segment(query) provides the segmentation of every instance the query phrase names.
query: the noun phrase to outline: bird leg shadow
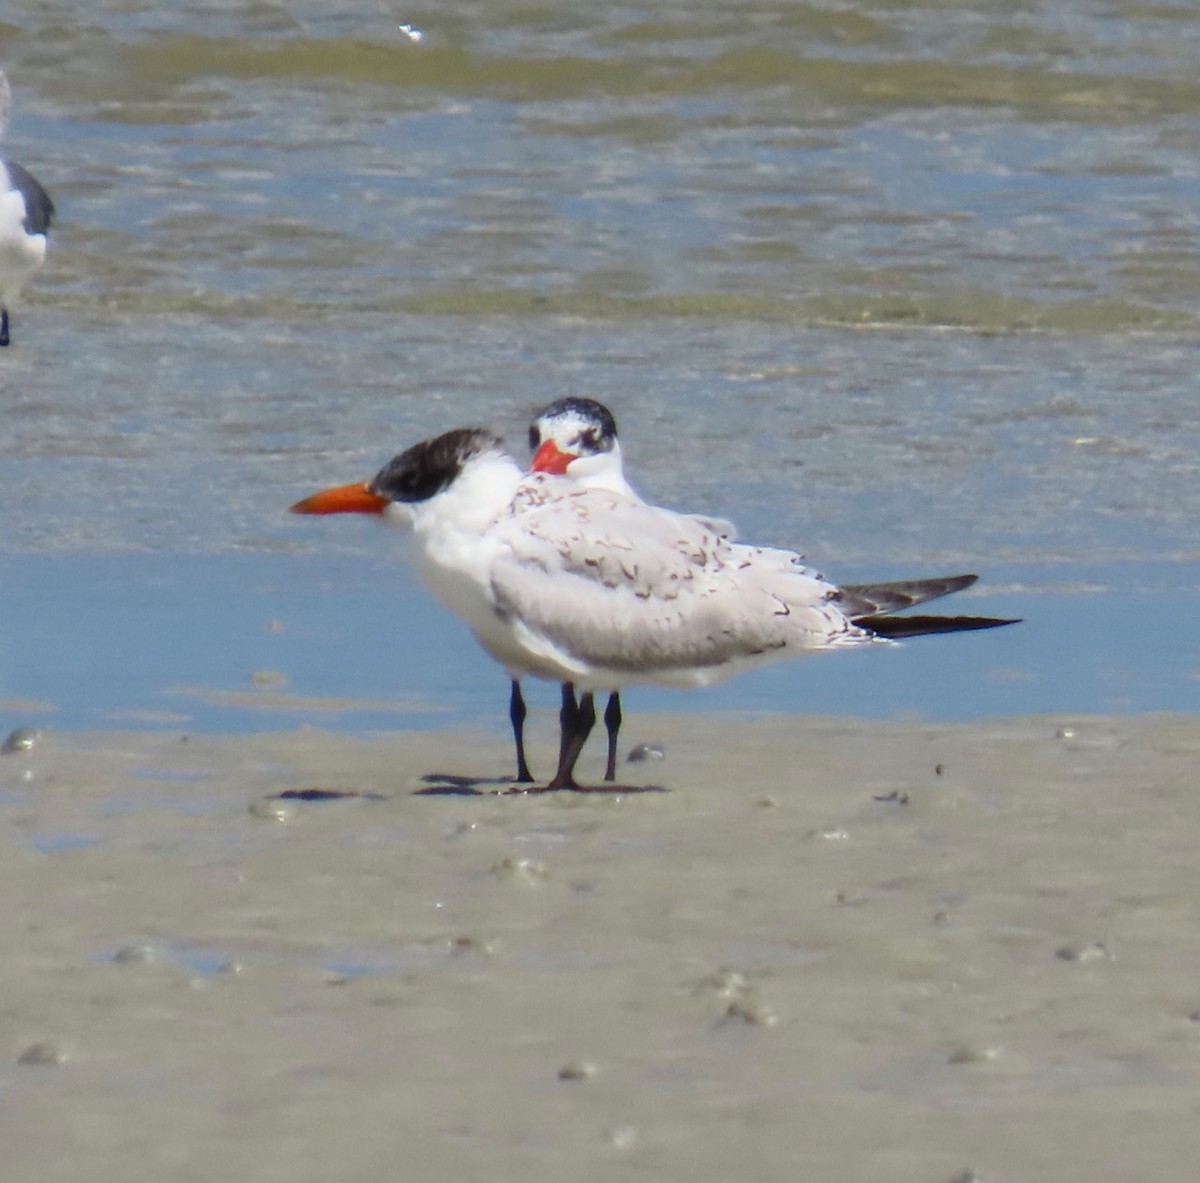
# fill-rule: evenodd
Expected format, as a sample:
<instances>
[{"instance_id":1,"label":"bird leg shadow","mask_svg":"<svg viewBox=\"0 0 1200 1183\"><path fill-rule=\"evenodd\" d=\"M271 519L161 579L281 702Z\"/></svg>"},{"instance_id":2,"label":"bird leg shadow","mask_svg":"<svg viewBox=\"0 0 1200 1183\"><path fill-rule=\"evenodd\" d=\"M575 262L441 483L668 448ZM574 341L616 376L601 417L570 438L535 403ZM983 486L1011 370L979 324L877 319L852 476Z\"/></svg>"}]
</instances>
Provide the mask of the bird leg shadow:
<instances>
[{"instance_id":1,"label":"bird leg shadow","mask_svg":"<svg viewBox=\"0 0 1200 1183\"><path fill-rule=\"evenodd\" d=\"M511 777L466 776L446 773L430 773L421 777L425 787L414 790L414 796L529 796L558 792L571 792L606 795L665 793L670 790L658 785L627 785L608 782L598 785L582 785L573 782L568 785L539 785L520 782Z\"/></svg>"},{"instance_id":2,"label":"bird leg shadow","mask_svg":"<svg viewBox=\"0 0 1200 1183\"><path fill-rule=\"evenodd\" d=\"M503 794L523 791L525 787L522 782L515 782L512 777L466 776L439 772L424 775L420 778L426 787L414 790L414 795L440 796L479 796Z\"/></svg>"}]
</instances>

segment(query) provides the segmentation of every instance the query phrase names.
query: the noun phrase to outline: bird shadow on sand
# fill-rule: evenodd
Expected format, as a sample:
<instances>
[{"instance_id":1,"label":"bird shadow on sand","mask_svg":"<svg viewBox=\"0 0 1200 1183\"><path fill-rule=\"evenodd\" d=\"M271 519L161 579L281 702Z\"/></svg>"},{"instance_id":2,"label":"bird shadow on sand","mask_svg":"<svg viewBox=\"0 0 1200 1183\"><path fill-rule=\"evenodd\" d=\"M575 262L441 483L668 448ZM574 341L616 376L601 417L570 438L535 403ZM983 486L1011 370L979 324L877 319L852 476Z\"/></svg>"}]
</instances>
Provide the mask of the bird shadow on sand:
<instances>
[{"instance_id":1,"label":"bird shadow on sand","mask_svg":"<svg viewBox=\"0 0 1200 1183\"><path fill-rule=\"evenodd\" d=\"M490 795L537 796L561 793L610 796L669 792L665 787L656 785L638 786L610 783L559 789L549 789L543 786L520 783L509 777L475 777L444 773L429 773L420 778L426 787L414 790L414 795L433 796L486 796Z\"/></svg>"},{"instance_id":2,"label":"bird shadow on sand","mask_svg":"<svg viewBox=\"0 0 1200 1183\"><path fill-rule=\"evenodd\" d=\"M307 802L318 802L349 799L378 800L386 800L385 794L367 791L315 788L306 788L302 789L288 789L272 795L267 799L274 800L295 800Z\"/></svg>"}]
</instances>

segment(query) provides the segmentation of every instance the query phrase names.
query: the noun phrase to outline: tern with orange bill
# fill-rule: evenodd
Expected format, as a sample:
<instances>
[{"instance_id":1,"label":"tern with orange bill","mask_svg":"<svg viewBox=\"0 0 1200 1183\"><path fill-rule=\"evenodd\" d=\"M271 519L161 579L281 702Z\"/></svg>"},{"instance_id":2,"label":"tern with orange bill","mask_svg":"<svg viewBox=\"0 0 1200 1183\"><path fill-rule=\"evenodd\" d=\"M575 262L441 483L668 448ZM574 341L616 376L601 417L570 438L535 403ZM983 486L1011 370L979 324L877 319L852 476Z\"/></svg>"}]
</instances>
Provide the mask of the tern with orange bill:
<instances>
[{"instance_id":1,"label":"tern with orange bill","mask_svg":"<svg viewBox=\"0 0 1200 1183\"><path fill-rule=\"evenodd\" d=\"M492 431L465 427L415 445L394 458L372 480L315 494L291 507L300 514L367 513L411 533L410 558L418 575L442 604L466 622L484 649L516 679L528 676L551 679L565 686L558 766L546 789L578 789L574 768L595 721L594 695L638 683L688 688L709 685L766 662L803 653L890 644L895 638L998 627L1013 621L977 616L891 616L893 611L964 588L975 581L973 574L840 589L809 568L793 552L734 541L713 528L715 523L648 504L626 491L577 484L565 471L524 473ZM566 709L566 691L580 694L572 712Z\"/></svg>"}]
</instances>

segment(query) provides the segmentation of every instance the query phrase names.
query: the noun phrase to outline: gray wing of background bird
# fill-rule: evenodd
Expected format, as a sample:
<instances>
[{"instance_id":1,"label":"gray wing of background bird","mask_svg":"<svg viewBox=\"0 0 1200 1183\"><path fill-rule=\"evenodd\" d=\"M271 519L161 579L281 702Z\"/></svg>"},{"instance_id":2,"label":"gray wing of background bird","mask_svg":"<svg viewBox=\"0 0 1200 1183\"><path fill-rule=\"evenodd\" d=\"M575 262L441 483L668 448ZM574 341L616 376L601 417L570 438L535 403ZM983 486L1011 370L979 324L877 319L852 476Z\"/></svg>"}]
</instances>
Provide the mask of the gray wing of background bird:
<instances>
[{"instance_id":1,"label":"gray wing of background bird","mask_svg":"<svg viewBox=\"0 0 1200 1183\"><path fill-rule=\"evenodd\" d=\"M41 184L22 166L13 162L5 162L4 166L7 171L11 187L20 192L24 200L26 212L23 224L28 234L45 234L49 229L55 208L51 199Z\"/></svg>"}]
</instances>

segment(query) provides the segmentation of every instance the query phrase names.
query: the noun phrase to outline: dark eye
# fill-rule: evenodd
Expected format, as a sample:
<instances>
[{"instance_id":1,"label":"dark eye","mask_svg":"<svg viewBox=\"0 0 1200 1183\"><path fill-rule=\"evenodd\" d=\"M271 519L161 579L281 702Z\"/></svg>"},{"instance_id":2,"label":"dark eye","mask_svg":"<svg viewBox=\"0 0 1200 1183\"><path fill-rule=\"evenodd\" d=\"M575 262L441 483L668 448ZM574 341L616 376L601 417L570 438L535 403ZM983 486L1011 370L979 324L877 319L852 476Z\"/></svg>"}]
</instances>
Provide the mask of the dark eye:
<instances>
[{"instance_id":1,"label":"dark eye","mask_svg":"<svg viewBox=\"0 0 1200 1183\"><path fill-rule=\"evenodd\" d=\"M529 445L531 451L537 451L541 442L539 428L535 425L530 426L529 433Z\"/></svg>"},{"instance_id":2,"label":"dark eye","mask_svg":"<svg viewBox=\"0 0 1200 1183\"><path fill-rule=\"evenodd\" d=\"M599 438L597 433L593 430L588 430L583 433L580 442L584 445L587 450L594 452L599 451Z\"/></svg>"}]
</instances>

